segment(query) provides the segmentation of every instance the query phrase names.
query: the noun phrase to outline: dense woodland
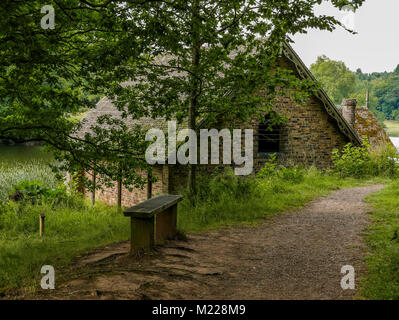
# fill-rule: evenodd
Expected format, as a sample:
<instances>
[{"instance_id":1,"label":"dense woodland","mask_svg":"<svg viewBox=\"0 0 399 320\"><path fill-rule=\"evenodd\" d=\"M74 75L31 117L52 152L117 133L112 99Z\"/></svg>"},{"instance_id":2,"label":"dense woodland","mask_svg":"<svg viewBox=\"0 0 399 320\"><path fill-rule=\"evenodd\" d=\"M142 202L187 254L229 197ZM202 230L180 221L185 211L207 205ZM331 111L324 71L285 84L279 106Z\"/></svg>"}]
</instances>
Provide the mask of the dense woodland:
<instances>
[{"instance_id":1,"label":"dense woodland","mask_svg":"<svg viewBox=\"0 0 399 320\"><path fill-rule=\"evenodd\" d=\"M363 73L361 69L357 69L356 72L350 71L343 61L335 61L325 56L320 56L315 63L310 66L312 72L332 99L335 104L340 105L343 99L348 98L353 98L358 100L358 105L366 105L367 90L369 93L369 107L376 115L380 121L387 120L399 120L399 66L392 72L383 72Z\"/></svg>"}]
</instances>

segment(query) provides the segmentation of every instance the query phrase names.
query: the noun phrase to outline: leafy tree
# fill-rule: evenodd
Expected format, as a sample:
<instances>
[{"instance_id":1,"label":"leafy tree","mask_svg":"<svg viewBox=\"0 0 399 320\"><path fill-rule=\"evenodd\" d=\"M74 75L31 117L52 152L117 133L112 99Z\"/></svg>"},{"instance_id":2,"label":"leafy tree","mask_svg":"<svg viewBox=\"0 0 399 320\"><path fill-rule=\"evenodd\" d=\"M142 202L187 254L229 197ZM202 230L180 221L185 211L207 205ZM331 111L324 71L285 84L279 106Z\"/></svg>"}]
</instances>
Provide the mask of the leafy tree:
<instances>
[{"instance_id":1,"label":"leafy tree","mask_svg":"<svg viewBox=\"0 0 399 320\"><path fill-rule=\"evenodd\" d=\"M310 69L311 71L321 84L323 88L332 99L335 104L341 104L342 100L349 97L354 90L356 83L356 78L355 74L348 69L344 63L345 62L331 60L325 56L320 56L314 64L312 64Z\"/></svg>"},{"instance_id":2,"label":"leafy tree","mask_svg":"<svg viewBox=\"0 0 399 320\"><path fill-rule=\"evenodd\" d=\"M300 81L289 71L274 68L285 36L306 32L310 27L331 31L342 24L332 16L315 16L314 9L322 0L235 0L227 1L205 0L137 0L123 1L101 0L53 0L56 13L56 28L44 30L40 27L42 1L34 0L28 2L5 0L0 5L2 20L0 24L0 101L7 99L7 107L0 110L0 138L21 141L42 141L61 152L65 165L70 169L89 171L94 169L109 180L122 180L127 187L143 182L133 173L122 176L121 171L147 167L138 153L144 148L138 137L143 136L139 127L131 131L115 119L104 118L99 121L116 127L115 131L105 132L100 125L92 128L93 134L79 137L76 133L80 126L70 120L70 114L91 106L86 96L103 94L112 98L119 109L124 111L124 116L175 117L181 121L186 118L191 129L197 130L198 120L206 116L210 122L220 119L229 120L243 120L270 111L277 88L309 89L309 83ZM365 0L330 0L338 9L350 3L357 9ZM191 166L189 178L191 189L195 184L195 169Z\"/></svg>"}]
</instances>

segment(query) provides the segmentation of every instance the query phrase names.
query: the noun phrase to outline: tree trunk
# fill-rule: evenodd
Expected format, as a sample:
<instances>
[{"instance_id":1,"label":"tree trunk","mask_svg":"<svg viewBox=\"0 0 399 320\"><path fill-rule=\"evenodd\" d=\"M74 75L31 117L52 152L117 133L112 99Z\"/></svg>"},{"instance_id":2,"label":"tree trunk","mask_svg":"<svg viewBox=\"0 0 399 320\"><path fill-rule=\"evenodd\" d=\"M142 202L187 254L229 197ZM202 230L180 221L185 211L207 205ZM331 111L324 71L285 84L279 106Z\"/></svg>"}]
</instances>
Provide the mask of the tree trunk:
<instances>
[{"instance_id":1,"label":"tree trunk","mask_svg":"<svg viewBox=\"0 0 399 320\"><path fill-rule=\"evenodd\" d=\"M200 35L200 25L201 23L199 13L199 0L194 0L192 4L192 70L193 74L191 76L190 100L188 114L188 128L197 131L196 122L196 118L198 106L198 97L200 89L200 84L198 78L198 74L200 62L200 52L201 48ZM188 182L188 186L191 196L194 196L196 193L196 165L190 163L189 166Z\"/></svg>"},{"instance_id":2,"label":"tree trunk","mask_svg":"<svg viewBox=\"0 0 399 320\"><path fill-rule=\"evenodd\" d=\"M94 206L95 204L95 200L96 194L95 196L96 188L96 172L93 168L92 174L92 178L93 188L91 198L91 205Z\"/></svg>"},{"instance_id":3,"label":"tree trunk","mask_svg":"<svg viewBox=\"0 0 399 320\"><path fill-rule=\"evenodd\" d=\"M119 177L117 183L117 200L118 212L121 212L122 210L122 169L120 169L119 172Z\"/></svg>"}]
</instances>

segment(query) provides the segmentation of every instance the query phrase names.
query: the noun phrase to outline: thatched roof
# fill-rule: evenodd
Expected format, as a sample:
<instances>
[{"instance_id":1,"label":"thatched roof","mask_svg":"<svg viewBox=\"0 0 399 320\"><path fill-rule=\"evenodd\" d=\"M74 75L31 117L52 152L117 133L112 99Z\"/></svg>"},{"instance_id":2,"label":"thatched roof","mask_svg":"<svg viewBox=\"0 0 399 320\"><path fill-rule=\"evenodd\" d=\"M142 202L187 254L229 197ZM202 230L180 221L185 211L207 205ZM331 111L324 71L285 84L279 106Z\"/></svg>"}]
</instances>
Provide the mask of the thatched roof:
<instances>
[{"instance_id":1,"label":"thatched roof","mask_svg":"<svg viewBox=\"0 0 399 320\"><path fill-rule=\"evenodd\" d=\"M376 118L371 110L370 110L365 106L357 106L355 110L355 124L354 128L357 132L358 136L362 138L367 137L372 148L373 147L378 147L387 144L393 145L388 135ZM342 112L342 106L337 106L337 109Z\"/></svg>"},{"instance_id":2,"label":"thatched roof","mask_svg":"<svg viewBox=\"0 0 399 320\"><path fill-rule=\"evenodd\" d=\"M86 133L92 133L91 128L97 126L97 121L100 116L106 115L110 115L113 119L117 119L122 120L128 127L132 127L136 125L140 125L143 129L148 130L152 128L158 128L166 132L168 128L168 121L164 118L158 118L154 119L150 117L144 117L137 119L133 119L130 115L125 118L122 117L122 111L118 110L109 98L103 97L97 104L95 109L93 109L86 114L81 120L81 124L82 126L78 134L82 139ZM101 126L105 129L105 124Z\"/></svg>"}]
</instances>

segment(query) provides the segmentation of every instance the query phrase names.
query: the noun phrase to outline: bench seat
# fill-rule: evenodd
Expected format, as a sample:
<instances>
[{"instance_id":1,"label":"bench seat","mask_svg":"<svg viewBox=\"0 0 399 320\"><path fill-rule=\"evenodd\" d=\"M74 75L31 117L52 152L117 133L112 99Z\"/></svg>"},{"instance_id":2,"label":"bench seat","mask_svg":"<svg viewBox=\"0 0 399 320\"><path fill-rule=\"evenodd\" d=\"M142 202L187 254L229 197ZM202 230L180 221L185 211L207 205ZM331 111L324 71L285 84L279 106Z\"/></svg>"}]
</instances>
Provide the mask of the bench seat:
<instances>
[{"instance_id":1,"label":"bench seat","mask_svg":"<svg viewBox=\"0 0 399 320\"><path fill-rule=\"evenodd\" d=\"M182 200L184 196L178 195L160 195L147 200L124 211L124 215L131 218L131 251L136 251L142 249L150 249L156 245L163 244L165 240L172 239L175 237L177 230L177 203Z\"/></svg>"}]
</instances>

